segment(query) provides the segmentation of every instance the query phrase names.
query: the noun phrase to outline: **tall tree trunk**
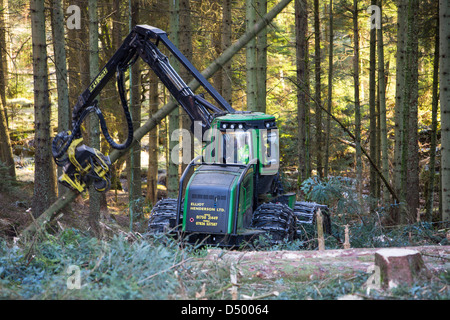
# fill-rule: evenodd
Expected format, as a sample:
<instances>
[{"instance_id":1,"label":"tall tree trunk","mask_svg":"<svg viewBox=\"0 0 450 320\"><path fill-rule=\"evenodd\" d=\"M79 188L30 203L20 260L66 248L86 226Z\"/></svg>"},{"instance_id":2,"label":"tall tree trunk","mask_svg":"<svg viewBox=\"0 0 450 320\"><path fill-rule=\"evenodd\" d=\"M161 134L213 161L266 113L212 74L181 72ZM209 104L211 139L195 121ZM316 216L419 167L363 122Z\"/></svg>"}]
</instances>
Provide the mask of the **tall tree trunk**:
<instances>
[{"instance_id":1,"label":"tall tree trunk","mask_svg":"<svg viewBox=\"0 0 450 320\"><path fill-rule=\"evenodd\" d=\"M11 144L8 127L8 121L6 109L6 100L7 74L8 66L7 53L6 30L7 0L0 0L1 11L0 14L0 103L0 160L4 165L8 167L8 174L9 178L14 180L16 176L14 159Z\"/></svg>"},{"instance_id":2,"label":"tall tree trunk","mask_svg":"<svg viewBox=\"0 0 450 320\"><path fill-rule=\"evenodd\" d=\"M442 195L442 221L450 221L450 40L450 0L439 0L440 36L440 91L441 113L441 167L442 177L441 181Z\"/></svg>"},{"instance_id":3,"label":"tall tree trunk","mask_svg":"<svg viewBox=\"0 0 450 320\"><path fill-rule=\"evenodd\" d=\"M359 73L359 38L358 15L358 1L354 0L353 5L353 26L354 48L353 66L354 78L354 95L355 117L355 133L356 155L356 186L358 197L359 202L362 207L362 189L363 185L362 176L362 161L361 154L362 156L361 145L361 119L360 110Z\"/></svg>"},{"instance_id":4,"label":"tall tree trunk","mask_svg":"<svg viewBox=\"0 0 450 320\"><path fill-rule=\"evenodd\" d=\"M232 41L232 13L231 15L232 4L231 0L223 0L222 9L222 42L222 52L232 45ZM232 85L231 80L232 74L231 65L231 61L223 66L222 75L222 95L227 102L231 105L232 101Z\"/></svg>"},{"instance_id":5,"label":"tall tree trunk","mask_svg":"<svg viewBox=\"0 0 450 320\"><path fill-rule=\"evenodd\" d=\"M308 44L308 9L306 0L296 0L295 3L296 45L296 52L297 82L301 87L301 89L297 90L297 106L298 128L298 158L299 184L310 177L310 161L309 152L310 148L309 131L309 102L310 90L309 85Z\"/></svg>"},{"instance_id":6,"label":"tall tree trunk","mask_svg":"<svg viewBox=\"0 0 450 320\"><path fill-rule=\"evenodd\" d=\"M394 134L395 138L394 145L393 174L393 183L395 190L398 195L401 195L402 185L402 161L403 139L403 107L405 79L405 74L406 54L405 50L406 46L406 27L407 21L406 0L398 0L397 21L397 46L396 69L396 88L395 111L395 117ZM398 210L394 210L392 218L394 222L400 222Z\"/></svg>"},{"instance_id":7,"label":"tall tree trunk","mask_svg":"<svg viewBox=\"0 0 450 320\"><path fill-rule=\"evenodd\" d=\"M381 141L380 145L381 153L381 163L382 173L387 182L389 180L389 172L388 149L387 129L386 112L386 101L385 92L386 86L385 82L384 53L383 28L382 22L378 31L378 74L379 106L380 139ZM388 190L387 190L386 186L383 186L383 199L384 205L389 204L390 199ZM379 0L380 14L382 19L382 0Z\"/></svg>"},{"instance_id":8,"label":"tall tree trunk","mask_svg":"<svg viewBox=\"0 0 450 320\"><path fill-rule=\"evenodd\" d=\"M180 0L179 7L179 34L178 38L179 44L179 48L182 53L188 60L192 61L192 38L191 15L191 7L190 0ZM187 156L191 161L194 157L194 138L192 133L188 144L182 140L186 137L182 134L181 138L181 146L191 146L186 150L182 148L183 159L187 159ZM188 132L191 132L192 121L182 107L180 110L180 127ZM191 79L191 74L183 67L179 67L179 73L181 77L187 84ZM181 176L187 166L186 161L181 161L179 175Z\"/></svg>"},{"instance_id":9,"label":"tall tree trunk","mask_svg":"<svg viewBox=\"0 0 450 320\"><path fill-rule=\"evenodd\" d=\"M252 111L258 111L257 92L257 71L256 42L256 38L251 39L246 47L246 74L247 96L247 110ZM252 30L256 22L256 0L246 0L246 31Z\"/></svg>"},{"instance_id":10,"label":"tall tree trunk","mask_svg":"<svg viewBox=\"0 0 450 320\"><path fill-rule=\"evenodd\" d=\"M256 39L256 79L257 83L256 92L256 97L257 111L266 113L266 100L267 66L267 29L263 29L258 35ZM257 8L258 12L257 19L259 19L267 13L267 0L257 0Z\"/></svg>"},{"instance_id":11,"label":"tall tree trunk","mask_svg":"<svg viewBox=\"0 0 450 320\"><path fill-rule=\"evenodd\" d=\"M433 67L432 110L432 116L430 150L429 171L429 175L428 192L426 202L426 220L431 222L432 220L434 193L435 185L436 163L437 131L437 125L438 123L437 118L439 98L438 96L439 74L439 13L438 15L436 25L435 45Z\"/></svg>"},{"instance_id":12,"label":"tall tree trunk","mask_svg":"<svg viewBox=\"0 0 450 320\"><path fill-rule=\"evenodd\" d=\"M376 91L377 87L376 80L376 32L377 29L372 26L370 30L370 46L369 69L369 117L370 121L369 130L369 140L370 142L369 147L370 151L370 155L372 159L377 159L377 124L376 101ZM371 211L374 211L376 207L375 199L376 195L377 177L376 172L371 166L370 171L370 175L369 188L371 200ZM371 0L371 5L376 5L376 0Z\"/></svg>"},{"instance_id":13,"label":"tall tree trunk","mask_svg":"<svg viewBox=\"0 0 450 320\"><path fill-rule=\"evenodd\" d=\"M315 99L316 105L315 114L316 136L315 145L316 143L316 157L317 173L320 178L324 177L323 176L323 162L322 145L323 141L322 134L322 111L319 105L322 105L321 96L321 61L320 38L320 21L319 2L318 0L314 0L314 26L315 48Z\"/></svg>"},{"instance_id":14,"label":"tall tree trunk","mask_svg":"<svg viewBox=\"0 0 450 320\"><path fill-rule=\"evenodd\" d=\"M89 26L89 75L90 81L93 81L99 73L99 62L98 29L98 5L97 0L88 0ZM96 191L92 184L89 188L89 224L95 236L100 236L101 234L99 222L100 218L100 211L101 197L100 193ZM98 150L100 149L100 133L98 119L96 114L92 113L89 118L89 145Z\"/></svg>"},{"instance_id":15,"label":"tall tree trunk","mask_svg":"<svg viewBox=\"0 0 450 320\"><path fill-rule=\"evenodd\" d=\"M141 165L141 152L140 143L136 143L130 150L129 162L130 166L128 172L130 180L129 186L130 216L130 220L133 221L135 216L136 218L142 217L143 210L142 201ZM131 68L130 77L130 106L134 130L139 128L141 120L141 100L140 87L141 89L140 80L140 64L138 60ZM139 0L131 0L131 22L130 27L139 24Z\"/></svg>"},{"instance_id":16,"label":"tall tree trunk","mask_svg":"<svg viewBox=\"0 0 450 320\"><path fill-rule=\"evenodd\" d=\"M40 216L52 203L56 196L54 185L54 166L51 152L50 129L50 115L51 107L49 99L46 44L44 0L31 0L30 8L31 12L32 30L33 62L35 125L35 168L34 183L33 206L33 213L34 217Z\"/></svg>"},{"instance_id":17,"label":"tall tree trunk","mask_svg":"<svg viewBox=\"0 0 450 320\"><path fill-rule=\"evenodd\" d=\"M157 127L156 127L149 131L149 161L147 177L147 201L154 205L157 200L157 192L158 170L158 134ZM158 78L154 72L150 70L149 81L149 117L151 118L158 110L159 103L158 94Z\"/></svg>"},{"instance_id":18,"label":"tall tree trunk","mask_svg":"<svg viewBox=\"0 0 450 320\"><path fill-rule=\"evenodd\" d=\"M179 128L179 108L174 109L168 117L168 144L167 171L167 189L169 198L176 198L178 195L179 178L178 169L179 164L178 161L178 157L176 163L173 162L171 156L173 150L179 142L178 140L174 141L172 138L172 132ZM179 45L179 26L180 4L179 0L175 0L170 2L171 6L171 11L170 30L171 40L174 45L178 47ZM178 72L179 70L178 64L174 58L171 62L174 69Z\"/></svg>"},{"instance_id":19,"label":"tall tree trunk","mask_svg":"<svg viewBox=\"0 0 450 320\"><path fill-rule=\"evenodd\" d=\"M331 133L331 119L330 115L332 111L332 97L333 92L332 88L333 84L333 52L334 54L333 41L334 34L333 27L333 2L334 1L330 0L329 5L330 9L329 16L329 60L328 83L328 88L327 111L328 111L326 123L326 135L325 158L324 173L324 177L327 178L329 174L329 153Z\"/></svg>"},{"instance_id":20,"label":"tall tree trunk","mask_svg":"<svg viewBox=\"0 0 450 320\"><path fill-rule=\"evenodd\" d=\"M53 48L56 73L58 105L58 132L68 131L69 129L71 116L70 113L69 98L67 78L67 66L65 41L64 18L64 13L62 7L62 0L53 0L53 5L51 17L52 21ZM60 196L68 190L60 182L58 185L58 196ZM58 166L58 176L62 175L62 168Z\"/></svg>"},{"instance_id":21,"label":"tall tree trunk","mask_svg":"<svg viewBox=\"0 0 450 320\"><path fill-rule=\"evenodd\" d=\"M407 48L407 69L406 86L409 92L408 96L409 98L407 103L409 110L407 113L409 123L408 128L407 141L408 147L406 165L407 175L405 190L408 213L407 221L412 223L416 219L419 207L419 164L418 141L418 31L418 18L419 4L418 0L409 0L408 7L408 25Z\"/></svg>"}]
</instances>

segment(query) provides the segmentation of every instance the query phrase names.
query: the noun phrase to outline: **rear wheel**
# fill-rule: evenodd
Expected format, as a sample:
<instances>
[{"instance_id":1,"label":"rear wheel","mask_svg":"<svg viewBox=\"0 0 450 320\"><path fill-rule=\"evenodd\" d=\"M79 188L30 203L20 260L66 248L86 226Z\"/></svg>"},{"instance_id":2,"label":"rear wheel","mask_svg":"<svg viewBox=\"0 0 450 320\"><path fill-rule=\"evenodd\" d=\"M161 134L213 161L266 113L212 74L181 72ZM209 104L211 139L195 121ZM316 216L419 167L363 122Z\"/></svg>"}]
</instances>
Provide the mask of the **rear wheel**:
<instances>
[{"instance_id":1,"label":"rear wheel","mask_svg":"<svg viewBox=\"0 0 450 320\"><path fill-rule=\"evenodd\" d=\"M281 203L264 203L257 208L253 215L251 226L256 229L263 230L269 235L268 240L270 244L278 244L287 241L293 240L296 233L296 218L292 209L286 205Z\"/></svg>"},{"instance_id":2,"label":"rear wheel","mask_svg":"<svg viewBox=\"0 0 450 320\"><path fill-rule=\"evenodd\" d=\"M151 211L150 217L149 219L147 232L152 234L159 233L165 233L169 232L171 228L170 225L170 220L176 219L177 207L177 199L167 198L161 200L157 202Z\"/></svg>"}]
</instances>

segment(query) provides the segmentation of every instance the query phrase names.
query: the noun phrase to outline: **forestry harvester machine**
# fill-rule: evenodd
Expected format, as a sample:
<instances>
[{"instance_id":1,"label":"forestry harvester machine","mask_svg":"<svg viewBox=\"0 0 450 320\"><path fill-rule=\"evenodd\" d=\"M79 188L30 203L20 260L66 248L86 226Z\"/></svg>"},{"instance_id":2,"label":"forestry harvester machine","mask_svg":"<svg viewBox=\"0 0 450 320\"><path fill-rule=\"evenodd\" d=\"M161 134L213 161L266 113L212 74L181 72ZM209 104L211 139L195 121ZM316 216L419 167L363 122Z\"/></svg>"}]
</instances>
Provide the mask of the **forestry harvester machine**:
<instances>
[{"instance_id":1,"label":"forestry harvester machine","mask_svg":"<svg viewBox=\"0 0 450 320\"><path fill-rule=\"evenodd\" d=\"M206 244L238 245L242 242L268 233L272 242L291 240L301 234L302 226L315 224L315 212L320 208L323 214L325 231L330 232L331 225L327 207L316 203L296 201L295 193L284 193L279 173L279 135L274 116L258 112L236 111L229 104L171 42L164 31L147 25L136 25L121 46L83 93L79 97L72 114L72 130L58 133L52 141L52 151L56 164L64 169L59 181L75 191L82 192L91 184L100 192L108 190L110 186L110 158L96 149L82 144L81 125L88 114L93 112L97 114L104 137L112 148L122 150L130 147L133 141L133 126L124 88L124 72L140 57L148 64L195 124L201 125L201 136L197 137L201 142L204 133L209 132L202 154L191 161L180 178L178 199L163 199L154 204L149 221L148 232L153 233L172 231L190 242L202 241ZM111 138L101 111L95 98L116 72L118 90L128 126L128 139L119 145ZM204 96L195 94L169 63L167 56L163 55L158 47L161 42L214 100L215 104L206 100Z\"/></svg>"}]
</instances>

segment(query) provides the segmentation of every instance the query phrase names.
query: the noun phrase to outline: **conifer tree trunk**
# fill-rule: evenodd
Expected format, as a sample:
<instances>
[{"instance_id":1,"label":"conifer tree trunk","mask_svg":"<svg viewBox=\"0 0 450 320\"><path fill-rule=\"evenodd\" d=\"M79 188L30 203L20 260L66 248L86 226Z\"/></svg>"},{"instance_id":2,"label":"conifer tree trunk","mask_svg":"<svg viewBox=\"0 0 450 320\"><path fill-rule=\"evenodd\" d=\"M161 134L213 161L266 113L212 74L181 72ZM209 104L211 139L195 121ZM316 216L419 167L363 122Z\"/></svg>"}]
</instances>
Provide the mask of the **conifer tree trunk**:
<instances>
[{"instance_id":1,"label":"conifer tree trunk","mask_svg":"<svg viewBox=\"0 0 450 320\"><path fill-rule=\"evenodd\" d=\"M308 8L306 0L296 0L295 3L296 45L297 82L301 87L301 89L297 90L297 106L298 128L298 159L299 183L301 183L305 180L310 177L310 171L311 171L309 151L310 146L309 133L309 111L310 93L308 55Z\"/></svg>"},{"instance_id":2,"label":"conifer tree trunk","mask_svg":"<svg viewBox=\"0 0 450 320\"><path fill-rule=\"evenodd\" d=\"M407 106L408 111L405 115L404 119L409 122L408 125L407 144L407 158L405 162L406 181L404 193L407 206L407 221L412 223L416 219L419 207L419 164L418 141L418 50L418 18L419 4L418 0L409 0L408 7L408 25L407 48L407 63L406 88L408 92L406 96L408 97Z\"/></svg>"},{"instance_id":3,"label":"conifer tree trunk","mask_svg":"<svg viewBox=\"0 0 450 320\"><path fill-rule=\"evenodd\" d=\"M442 177L441 181L442 195L442 221L450 221L450 40L450 0L439 0L440 40L440 71L439 75L440 79L440 91L441 113L441 147L441 167Z\"/></svg>"},{"instance_id":4,"label":"conifer tree trunk","mask_svg":"<svg viewBox=\"0 0 450 320\"><path fill-rule=\"evenodd\" d=\"M354 96L355 118L355 134L356 156L356 190L358 195L358 199L361 206L362 206L362 188L363 184L362 177L362 164L361 137L361 117L360 112L359 71L359 38L358 15L358 1L354 0L353 5L353 26L354 48L353 66L354 80Z\"/></svg>"},{"instance_id":5,"label":"conifer tree trunk","mask_svg":"<svg viewBox=\"0 0 450 320\"><path fill-rule=\"evenodd\" d=\"M386 103L385 90L386 86L385 81L384 54L383 27L382 22L378 31L377 39L378 43L377 50L378 48L378 76L379 104L380 133L381 147L381 163L382 173L387 182L389 180L389 172L388 149L387 129L386 108ZM384 184L383 187L383 199L384 205L388 204L390 199L388 190ZM380 14L382 18L382 0L379 0Z\"/></svg>"},{"instance_id":6,"label":"conifer tree trunk","mask_svg":"<svg viewBox=\"0 0 450 320\"><path fill-rule=\"evenodd\" d=\"M221 40L222 48L222 52L232 45L232 41L232 13L231 15L232 4L231 0L223 0L222 7L222 42ZM227 102L231 105L232 101L232 86L231 79L232 75L231 71L231 61L223 66L222 73L222 95Z\"/></svg>"},{"instance_id":7,"label":"conifer tree trunk","mask_svg":"<svg viewBox=\"0 0 450 320\"><path fill-rule=\"evenodd\" d=\"M438 123L437 118L439 98L438 95L439 73L439 13L436 25L435 45L434 54L433 68L432 109L432 121L431 128L430 149L429 172L429 177L428 190L426 202L426 220L431 222L432 220L434 193L435 185L436 163L437 130L437 125Z\"/></svg>"},{"instance_id":8,"label":"conifer tree trunk","mask_svg":"<svg viewBox=\"0 0 450 320\"><path fill-rule=\"evenodd\" d=\"M326 123L326 135L325 158L324 173L324 177L327 178L329 173L329 152L331 133L331 119L330 115L332 111L333 77L333 52L334 54L333 41L334 34L333 27L333 2L334 1L330 0L329 5L329 50L329 60L328 83L328 88L327 111L328 111Z\"/></svg>"},{"instance_id":9,"label":"conifer tree trunk","mask_svg":"<svg viewBox=\"0 0 450 320\"><path fill-rule=\"evenodd\" d=\"M320 37L320 21L319 2L318 0L314 0L314 25L315 51L315 99L316 105L315 114L316 136L316 157L317 173L320 178L324 177L323 176L323 162L322 145L323 141L322 132L322 111L319 105L322 105L321 94L321 60Z\"/></svg>"},{"instance_id":10,"label":"conifer tree trunk","mask_svg":"<svg viewBox=\"0 0 450 320\"><path fill-rule=\"evenodd\" d=\"M406 25L407 21L406 8L406 0L398 0L397 21L397 46L396 69L396 89L394 137L395 135L394 148L393 171L393 183L396 193L400 196L402 188L402 161L403 139L403 107L405 79L405 68L406 54L405 50L406 44ZM393 219L395 222L399 222L399 215L394 213Z\"/></svg>"},{"instance_id":11,"label":"conifer tree trunk","mask_svg":"<svg viewBox=\"0 0 450 320\"><path fill-rule=\"evenodd\" d=\"M266 100L267 66L267 29L263 29L258 35L256 39L256 64L257 62L256 71L256 79L257 83L256 92L256 97L257 111L266 113ZM259 19L267 13L267 0L257 0L257 6L258 14L257 19Z\"/></svg>"},{"instance_id":12,"label":"conifer tree trunk","mask_svg":"<svg viewBox=\"0 0 450 320\"><path fill-rule=\"evenodd\" d=\"M34 217L40 216L52 203L56 196L53 179L55 177L53 161L51 151L50 128L50 110L51 108L49 98L47 64L46 38L45 25L44 0L31 0L30 7L31 12L33 56L34 99L35 109L35 164L34 186L33 203L33 213Z\"/></svg>"},{"instance_id":13,"label":"conifer tree trunk","mask_svg":"<svg viewBox=\"0 0 450 320\"><path fill-rule=\"evenodd\" d=\"M377 86L376 81L376 38L376 31L377 29L372 26L370 30L370 37L369 44L370 48L369 67L369 117L370 121L369 130L369 140L370 142L369 147L370 151L370 155L372 159L377 159L377 125L376 102L376 90ZM369 189L372 200L374 200L376 196L376 192L377 178L376 172L371 166L370 170L370 174ZM375 205L374 201L371 201L371 211L375 210ZM371 5L376 5L376 0L371 0Z\"/></svg>"},{"instance_id":14,"label":"conifer tree trunk","mask_svg":"<svg viewBox=\"0 0 450 320\"><path fill-rule=\"evenodd\" d=\"M61 0L53 0L53 5L51 17L52 21L53 46L57 85L58 106L58 132L61 132L69 130L71 116L70 114L69 97L67 79L67 66L66 55L64 21L64 14ZM68 190L60 183L58 183L58 195L60 196ZM62 175L62 168L58 166L58 176Z\"/></svg>"},{"instance_id":15,"label":"conifer tree trunk","mask_svg":"<svg viewBox=\"0 0 450 320\"><path fill-rule=\"evenodd\" d=\"M99 70L98 22L98 5L97 0L88 0L89 26L89 75L90 81L93 81L98 74ZM100 215L101 194L95 190L92 184L89 188L89 224L95 236L100 236L100 229L99 225ZM95 149L100 150L100 132L98 119L96 114L92 113L89 118L88 124L89 128L89 145Z\"/></svg>"},{"instance_id":16,"label":"conifer tree trunk","mask_svg":"<svg viewBox=\"0 0 450 320\"><path fill-rule=\"evenodd\" d=\"M167 169L167 190L169 198L176 198L178 194L179 177L178 168L178 162L174 163L171 156L173 150L179 142L172 139L172 132L179 128L179 108L177 108L171 112L168 118L168 146ZM170 35L172 43L177 47L179 46L179 26L180 4L179 0L175 0L170 2L171 6ZM174 58L171 62L174 69L178 72L179 70L178 64Z\"/></svg>"},{"instance_id":17,"label":"conifer tree trunk","mask_svg":"<svg viewBox=\"0 0 450 320\"><path fill-rule=\"evenodd\" d=\"M246 74L247 96L247 110L252 111L258 111L257 88L257 66L256 43L256 38L251 39L246 47ZM256 22L256 12L257 0L246 0L245 4L246 6L246 31L252 30Z\"/></svg>"},{"instance_id":18,"label":"conifer tree trunk","mask_svg":"<svg viewBox=\"0 0 450 320\"><path fill-rule=\"evenodd\" d=\"M140 143L136 143L130 150L129 161L130 167L128 171L130 180L129 185L130 217L133 222L134 217L140 218L143 212L142 199L141 167L141 150ZM130 71L130 82L131 86L130 91L130 107L133 123L134 130L140 127L141 117L140 70L140 60L135 62ZM131 22L130 28L139 23L139 0L131 0Z\"/></svg>"}]
</instances>

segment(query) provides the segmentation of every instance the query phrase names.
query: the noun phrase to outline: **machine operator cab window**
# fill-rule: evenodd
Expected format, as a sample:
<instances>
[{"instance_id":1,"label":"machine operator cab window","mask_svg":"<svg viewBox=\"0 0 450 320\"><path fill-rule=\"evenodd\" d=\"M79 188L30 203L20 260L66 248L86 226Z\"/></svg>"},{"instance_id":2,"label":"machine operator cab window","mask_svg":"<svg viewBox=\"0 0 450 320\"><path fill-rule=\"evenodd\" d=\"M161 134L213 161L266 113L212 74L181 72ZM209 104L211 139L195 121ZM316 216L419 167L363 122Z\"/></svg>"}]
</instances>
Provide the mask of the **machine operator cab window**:
<instances>
[{"instance_id":1,"label":"machine operator cab window","mask_svg":"<svg viewBox=\"0 0 450 320\"><path fill-rule=\"evenodd\" d=\"M245 130L241 129L237 125L232 127L230 126L225 130L216 130L216 141L219 144L214 144L218 152L213 151L212 156L215 160L214 162L229 164L247 164L255 158L258 158L259 168L260 175L272 175L277 173L279 168L279 133L276 127L265 129L249 129Z\"/></svg>"},{"instance_id":2,"label":"machine operator cab window","mask_svg":"<svg viewBox=\"0 0 450 320\"><path fill-rule=\"evenodd\" d=\"M224 163L247 164L254 158L253 145L251 141L251 132L247 131L229 129L231 130L221 131L222 141L222 150Z\"/></svg>"}]
</instances>

